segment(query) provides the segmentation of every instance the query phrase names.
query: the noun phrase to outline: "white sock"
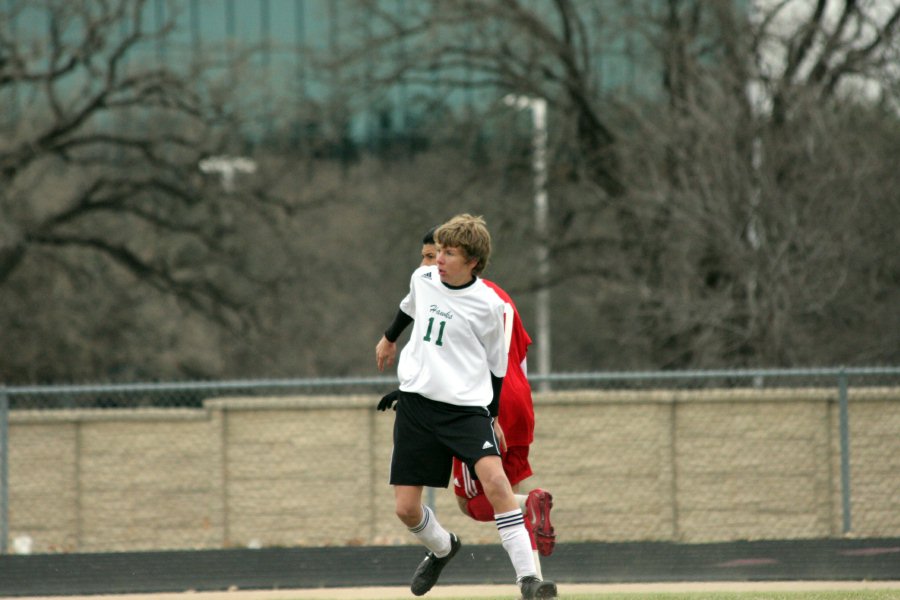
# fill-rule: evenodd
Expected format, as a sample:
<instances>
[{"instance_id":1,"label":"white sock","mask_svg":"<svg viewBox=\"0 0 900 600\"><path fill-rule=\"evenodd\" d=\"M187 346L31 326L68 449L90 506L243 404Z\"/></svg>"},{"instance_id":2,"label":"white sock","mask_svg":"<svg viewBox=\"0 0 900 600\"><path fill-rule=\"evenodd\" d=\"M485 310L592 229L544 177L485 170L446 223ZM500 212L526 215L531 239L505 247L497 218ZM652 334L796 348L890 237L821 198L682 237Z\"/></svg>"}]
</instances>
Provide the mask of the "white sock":
<instances>
[{"instance_id":1,"label":"white sock","mask_svg":"<svg viewBox=\"0 0 900 600\"><path fill-rule=\"evenodd\" d=\"M449 554L451 547L451 540L449 532L442 527L438 522L432 510L423 504L423 518L419 525L407 529L420 541L437 557L440 558Z\"/></svg>"},{"instance_id":2,"label":"white sock","mask_svg":"<svg viewBox=\"0 0 900 600\"><path fill-rule=\"evenodd\" d=\"M534 558L536 573L536 575L539 579L543 580L542 571L540 563L539 554L537 550L531 550Z\"/></svg>"},{"instance_id":3,"label":"white sock","mask_svg":"<svg viewBox=\"0 0 900 600\"><path fill-rule=\"evenodd\" d=\"M517 581L526 576L537 576L537 572L532 551L529 535L524 523L524 519L521 510L517 510L495 515L495 519L500 536L502 545L508 554L515 570Z\"/></svg>"},{"instance_id":4,"label":"white sock","mask_svg":"<svg viewBox=\"0 0 900 600\"><path fill-rule=\"evenodd\" d=\"M533 548L532 553L534 557L536 576L543 581L541 563L540 565L539 552ZM515 494L515 497L524 516L526 512L526 502L528 498L528 495L519 494Z\"/></svg>"}]
</instances>

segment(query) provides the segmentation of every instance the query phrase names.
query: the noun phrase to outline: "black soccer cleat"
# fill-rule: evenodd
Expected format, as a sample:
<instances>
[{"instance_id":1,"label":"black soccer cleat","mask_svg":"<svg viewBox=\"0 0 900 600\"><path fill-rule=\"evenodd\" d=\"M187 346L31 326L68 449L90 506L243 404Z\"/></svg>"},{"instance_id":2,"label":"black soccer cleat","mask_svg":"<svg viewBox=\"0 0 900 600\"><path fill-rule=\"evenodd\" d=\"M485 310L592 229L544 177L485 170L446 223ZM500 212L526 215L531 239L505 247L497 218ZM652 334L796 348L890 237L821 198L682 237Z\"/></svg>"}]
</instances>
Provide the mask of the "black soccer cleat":
<instances>
[{"instance_id":1,"label":"black soccer cleat","mask_svg":"<svg viewBox=\"0 0 900 600\"><path fill-rule=\"evenodd\" d=\"M557 587L555 583L551 581L543 581L533 576L525 576L519 582L521 592L522 596L522 600L545 599L557 599Z\"/></svg>"},{"instance_id":2,"label":"black soccer cleat","mask_svg":"<svg viewBox=\"0 0 900 600\"><path fill-rule=\"evenodd\" d=\"M430 551L417 568L414 574L410 589L414 595L419 596L424 595L436 584L443 569L455 555L459 550L461 546L461 542L455 534L451 533L451 548L449 554L443 557L438 558Z\"/></svg>"}]
</instances>

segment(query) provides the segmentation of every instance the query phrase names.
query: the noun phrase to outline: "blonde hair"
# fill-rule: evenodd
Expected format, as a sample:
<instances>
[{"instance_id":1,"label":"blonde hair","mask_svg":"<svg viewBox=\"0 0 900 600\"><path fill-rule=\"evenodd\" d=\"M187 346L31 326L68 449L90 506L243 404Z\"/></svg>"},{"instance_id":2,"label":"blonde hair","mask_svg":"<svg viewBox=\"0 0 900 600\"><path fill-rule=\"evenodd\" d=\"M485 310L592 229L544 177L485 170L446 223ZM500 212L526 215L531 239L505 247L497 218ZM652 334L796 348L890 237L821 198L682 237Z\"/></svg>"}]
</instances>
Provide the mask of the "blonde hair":
<instances>
[{"instance_id":1,"label":"blonde hair","mask_svg":"<svg viewBox=\"0 0 900 600\"><path fill-rule=\"evenodd\" d=\"M463 248L468 259L476 258L477 262L473 270L473 275L479 275L487 267L491 252L491 238L484 219L480 216L474 216L464 213L454 217L438 227L434 233L434 240L442 246Z\"/></svg>"}]
</instances>

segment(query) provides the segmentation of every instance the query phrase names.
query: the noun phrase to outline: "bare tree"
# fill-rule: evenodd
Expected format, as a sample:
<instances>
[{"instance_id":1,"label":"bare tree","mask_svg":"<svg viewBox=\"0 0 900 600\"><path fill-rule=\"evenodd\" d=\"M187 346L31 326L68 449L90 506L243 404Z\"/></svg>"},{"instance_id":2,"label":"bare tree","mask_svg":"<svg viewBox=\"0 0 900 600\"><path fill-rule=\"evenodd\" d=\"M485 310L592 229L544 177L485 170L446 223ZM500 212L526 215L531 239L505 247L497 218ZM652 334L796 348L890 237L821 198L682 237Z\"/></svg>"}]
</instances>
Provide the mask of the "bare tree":
<instances>
[{"instance_id":1,"label":"bare tree","mask_svg":"<svg viewBox=\"0 0 900 600\"><path fill-rule=\"evenodd\" d=\"M367 0L349 16L360 20L354 30L370 33L342 45L339 59L331 62L335 65L354 65L354 71L377 93L383 93L383 86L403 85L413 89L429 89L425 94L438 103L443 95L460 97L471 94L471 101L483 105L498 101L508 92L546 98L553 110L567 114L572 123L572 131L589 176L609 195L616 196L623 192L615 149L615 135L604 119L595 100L598 92L598 36L612 32L602 9L565 0L537 3L521 2L517 0L456 0L413 3L401 14L380 0Z\"/></svg>"},{"instance_id":2,"label":"bare tree","mask_svg":"<svg viewBox=\"0 0 900 600\"><path fill-rule=\"evenodd\" d=\"M141 302L155 301L157 308L146 308L148 338L153 336L153 324L169 318L179 324L181 308L232 329L253 323L252 297L276 277L272 261L262 270L245 246L252 232L269 226L296 204L276 194L271 172L252 186L240 182L232 194L223 190L220 174L203 175L198 168L202 161L235 148L233 137L241 124L226 83L214 80L205 64L161 60L156 51L173 31L174 20L152 25L145 22L148 3L144 0L55 0L42 3L4 2L0 8L0 184L0 286L6 298L19 298L19 304L4 304L8 334L17 326L43 327L22 318L32 306L44 306L46 318L55 313L45 304L55 294L72 300L68 321L64 310L47 330L20 331L21 338L36 341L43 334L42 351L49 355L53 343L73 344L71 337L94 337L95 347L84 352L95 357L116 343L117 328L100 324L113 318L125 329L128 322L123 309L132 306L136 315ZM91 325L78 309L92 311ZM97 313L115 303L120 309Z\"/></svg>"},{"instance_id":3,"label":"bare tree","mask_svg":"<svg viewBox=\"0 0 900 600\"><path fill-rule=\"evenodd\" d=\"M158 26L145 22L146 0L0 2L0 284L4 343L17 349L0 363L0 377L7 381L73 378L355 373L371 364L368 342L394 310L393 293L414 261L416 233L458 208L484 212L499 240L493 269L528 315L531 292L543 285L565 287L566 294L554 294L554 369L690 367L896 361L898 351L884 333L897 327L898 274L896 235L898 175L889 159L897 150L897 7L891 3L788 0L763 4L697 1L443 0L403 3L360 0L339 16L354 20L309 67L330 94L307 99L297 120L334 133L308 142L304 170L271 139L252 153L258 171L238 178L228 194L219 175L199 172L203 159L247 153L247 138L238 138L254 95L234 96L255 74L225 65L220 83L203 64L161 58L157 44L171 34L175 21ZM530 123L499 100L509 93L543 97L550 106L549 176L552 274L540 281L531 270ZM397 162L360 155L346 144L350 114L375 107L386 131L400 89L407 122L428 152ZM273 100L268 121L290 113ZM359 289L384 291L384 299L360 298ZM316 156L343 156L338 166Z\"/></svg>"},{"instance_id":4,"label":"bare tree","mask_svg":"<svg viewBox=\"0 0 900 600\"><path fill-rule=\"evenodd\" d=\"M759 2L759 19L754 31L751 48L756 61L757 73L765 94L771 101L771 123L776 126L786 123L808 103L826 102L847 93L852 89L861 90L868 85L891 87L897 81L896 68L899 52L896 41L900 28L900 8L894 3L875 0L818 0L806 2L783 1L777 2Z\"/></svg>"},{"instance_id":5,"label":"bare tree","mask_svg":"<svg viewBox=\"0 0 900 600\"><path fill-rule=\"evenodd\" d=\"M379 94L389 85L432 90L430 102L446 102L442 95L468 98L474 113L485 116L485 128L498 135L496 100L509 92L544 97L551 107L552 283L582 289L591 300L582 302L570 293L556 303L576 303L585 309L557 311L557 321L572 334L565 343L583 350L598 329L620 332L608 342L628 345L630 352L581 352L583 369L605 364L656 367L791 364L897 356L886 344L862 350L870 323L860 323L856 331L838 327L829 316L864 275L849 266L875 260L895 264L889 257L896 248L882 228L871 229L873 214L893 213L891 167L882 151L896 125L897 29L900 10L894 3L845 0L791 0L757 4L691 1L595 3L452 0L417 4L400 16L374 0L359 15L369 31L341 58ZM836 190L859 189L860 179L849 174L847 165L872 177L853 204ZM884 103L860 103L857 91L877 83ZM629 65L635 75L619 86L613 77L616 65ZM874 233L887 244L882 249L853 241ZM881 299L870 310L880 320L893 314ZM849 151L863 136L879 140L863 152ZM827 330L850 341L845 345L821 343ZM880 284L896 290L895 275L886 274ZM571 364L564 348L554 349L562 364ZM839 138L849 144L845 153L835 143Z\"/></svg>"},{"instance_id":6,"label":"bare tree","mask_svg":"<svg viewBox=\"0 0 900 600\"><path fill-rule=\"evenodd\" d=\"M861 291L869 287L866 263L893 264L886 272L896 272L896 244L886 230L872 222L872 215L896 212L897 203L891 190L897 182L883 145L896 133L897 120L889 96L884 104L863 100L857 92L864 80L891 90L889 64L895 60L899 8L852 2L778 2L760 12L756 21L742 20L722 3L671 3L655 22L662 57L667 107L652 106L639 117L644 133L626 154L638 170L628 180L651 229L642 234L643 252L629 258L643 261L657 294L644 310L645 331L656 339L657 363L676 366L699 364L799 364L889 359L897 353L871 328L897 320L888 305ZM838 312L857 313L865 305L872 319L857 319L851 328L834 316ZM896 293L895 276L886 274L879 285ZM881 250L860 241L873 236L885 241Z\"/></svg>"}]
</instances>

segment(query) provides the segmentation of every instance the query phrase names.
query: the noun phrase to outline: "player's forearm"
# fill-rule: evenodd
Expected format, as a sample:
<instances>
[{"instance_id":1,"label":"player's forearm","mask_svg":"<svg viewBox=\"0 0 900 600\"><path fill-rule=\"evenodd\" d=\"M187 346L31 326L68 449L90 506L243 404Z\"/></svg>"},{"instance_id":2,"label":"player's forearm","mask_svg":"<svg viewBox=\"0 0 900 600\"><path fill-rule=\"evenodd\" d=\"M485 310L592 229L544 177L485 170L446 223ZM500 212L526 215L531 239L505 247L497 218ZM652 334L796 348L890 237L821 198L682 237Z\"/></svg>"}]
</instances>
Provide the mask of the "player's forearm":
<instances>
[{"instance_id":1,"label":"player's forearm","mask_svg":"<svg viewBox=\"0 0 900 600\"><path fill-rule=\"evenodd\" d=\"M396 342L396 341L408 325L413 321L412 317L408 315L399 308L392 323L384 333L385 338L392 343Z\"/></svg>"},{"instance_id":2,"label":"player's forearm","mask_svg":"<svg viewBox=\"0 0 900 600\"><path fill-rule=\"evenodd\" d=\"M498 377L491 373L491 379L493 395L492 400L488 407L489 412L492 417L497 417L499 413L500 399L504 377Z\"/></svg>"}]
</instances>

